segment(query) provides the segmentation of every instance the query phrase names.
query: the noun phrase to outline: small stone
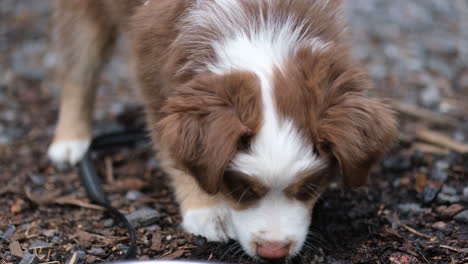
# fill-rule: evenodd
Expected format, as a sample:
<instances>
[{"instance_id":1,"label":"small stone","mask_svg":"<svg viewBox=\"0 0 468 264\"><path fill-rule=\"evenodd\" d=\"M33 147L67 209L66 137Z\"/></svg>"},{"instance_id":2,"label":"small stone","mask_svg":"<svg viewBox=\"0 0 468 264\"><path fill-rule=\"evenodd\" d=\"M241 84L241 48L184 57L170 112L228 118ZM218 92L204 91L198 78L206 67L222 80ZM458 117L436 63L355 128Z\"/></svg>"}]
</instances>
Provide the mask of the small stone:
<instances>
[{"instance_id":1,"label":"small stone","mask_svg":"<svg viewBox=\"0 0 468 264\"><path fill-rule=\"evenodd\" d=\"M447 179L448 177L448 173L447 171L449 167L449 163L448 162L443 160L439 160L434 163L434 165L431 170L430 174L430 178L440 183L444 183Z\"/></svg>"},{"instance_id":2,"label":"small stone","mask_svg":"<svg viewBox=\"0 0 468 264\"><path fill-rule=\"evenodd\" d=\"M92 255L98 256L102 256L106 255L105 249L104 251L102 248L92 248L89 250L87 250L88 253Z\"/></svg>"},{"instance_id":3,"label":"small stone","mask_svg":"<svg viewBox=\"0 0 468 264\"><path fill-rule=\"evenodd\" d=\"M153 224L157 222L158 221L160 217L160 213L153 209L149 208L142 208L127 215L126 216L127 219L134 228L137 228Z\"/></svg>"},{"instance_id":4,"label":"small stone","mask_svg":"<svg viewBox=\"0 0 468 264\"><path fill-rule=\"evenodd\" d=\"M429 184L424 188L423 195L423 201L426 203L430 203L435 200L440 189L435 186L431 184Z\"/></svg>"},{"instance_id":5,"label":"small stone","mask_svg":"<svg viewBox=\"0 0 468 264\"><path fill-rule=\"evenodd\" d=\"M468 201L468 187L465 187L463 190L463 197L465 201Z\"/></svg>"},{"instance_id":6,"label":"small stone","mask_svg":"<svg viewBox=\"0 0 468 264\"><path fill-rule=\"evenodd\" d=\"M127 200L132 201L138 200L140 198L144 196L144 194L138 191L134 190L131 190L127 192L126 197Z\"/></svg>"},{"instance_id":7,"label":"small stone","mask_svg":"<svg viewBox=\"0 0 468 264\"><path fill-rule=\"evenodd\" d=\"M383 167L388 170L394 172L401 172L409 170L412 166L410 158L398 156L399 157L390 157L384 160L382 164Z\"/></svg>"},{"instance_id":8,"label":"small stone","mask_svg":"<svg viewBox=\"0 0 468 264\"><path fill-rule=\"evenodd\" d=\"M35 241L29 246L29 249L33 249L37 248L35 249L42 248L50 248L51 246L51 245L43 241L39 240Z\"/></svg>"},{"instance_id":9,"label":"small stone","mask_svg":"<svg viewBox=\"0 0 468 264\"><path fill-rule=\"evenodd\" d=\"M0 244L7 240L16 230L16 227L13 225L9 225L6 231L2 232L2 234L0 236Z\"/></svg>"},{"instance_id":10,"label":"small stone","mask_svg":"<svg viewBox=\"0 0 468 264\"><path fill-rule=\"evenodd\" d=\"M128 252L129 248L128 246L121 244L119 244L115 247L117 247L117 249L121 251L125 254Z\"/></svg>"},{"instance_id":11,"label":"small stone","mask_svg":"<svg viewBox=\"0 0 468 264\"><path fill-rule=\"evenodd\" d=\"M463 223L467 223L468 225L468 210L465 210L461 212L454 216L454 218L455 220Z\"/></svg>"},{"instance_id":12,"label":"small stone","mask_svg":"<svg viewBox=\"0 0 468 264\"><path fill-rule=\"evenodd\" d=\"M72 255L70 255L65 263L68 264L77 264L84 263L84 259L86 255L87 254L83 251L79 250L80 251L75 251L70 254ZM72 261L73 259L73 263Z\"/></svg>"},{"instance_id":13,"label":"small stone","mask_svg":"<svg viewBox=\"0 0 468 264\"><path fill-rule=\"evenodd\" d=\"M437 200L441 203L446 203L451 204L460 202L460 197L456 195L452 195L440 192L437 196Z\"/></svg>"},{"instance_id":14,"label":"small stone","mask_svg":"<svg viewBox=\"0 0 468 264\"><path fill-rule=\"evenodd\" d=\"M53 237L55 235L55 231L53 230L43 230L42 233L44 236L49 237Z\"/></svg>"},{"instance_id":15,"label":"small stone","mask_svg":"<svg viewBox=\"0 0 468 264\"><path fill-rule=\"evenodd\" d=\"M45 182L45 180L43 176L41 175L36 174L32 173L29 173L28 176L29 180L35 185L38 186L42 186Z\"/></svg>"},{"instance_id":16,"label":"small stone","mask_svg":"<svg viewBox=\"0 0 468 264\"><path fill-rule=\"evenodd\" d=\"M54 243L59 243L63 241L63 239L62 238L58 236L54 236L51 241Z\"/></svg>"},{"instance_id":17,"label":"small stone","mask_svg":"<svg viewBox=\"0 0 468 264\"><path fill-rule=\"evenodd\" d=\"M39 261L38 257L28 252L26 252L24 256L20 262L18 263L21 264L37 264Z\"/></svg>"},{"instance_id":18,"label":"small stone","mask_svg":"<svg viewBox=\"0 0 468 264\"><path fill-rule=\"evenodd\" d=\"M448 224L442 221L439 221L435 223L432 226L433 228L441 230L445 229L447 225Z\"/></svg>"},{"instance_id":19,"label":"small stone","mask_svg":"<svg viewBox=\"0 0 468 264\"><path fill-rule=\"evenodd\" d=\"M441 193L451 195L456 195L457 193L456 189L452 187L444 185L441 190Z\"/></svg>"},{"instance_id":20,"label":"small stone","mask_svg":"<svg viewBox=\"0 0 468 264\"><path fill-rule=\"evenodd\" d=\"M406 204L402 204L398 205L398 209L399 208L401 212L406 213L418 213L423 211L423 210L419 204L415 203L404 203Z\"/></svg>"},{"instance_id":21,"label":"small stone","mask_svg":"<svg viewBox=\"0 0 468 264\"><path fill-rule=\"evenodd\" d=\"M114 224L114 220L112 219L109 219L105 220L103 224L104 226L104 227L108 228L113 226Z\"/></svg>"},{"instance_id":22,"label":"small stone","mask_svg":"<svg viewBox=\"0 0 468 264\"><path fill-rule=\"evenodd\" d=\"M424 89L421 94L421 100L423 105L427 107L432 109L438 106L440 102L441 98L441 96L439 88L434 85L430 85Z\"/></svg>"},{"instance_id":23,"label":"small stone","mask_svg":"<svg viewBox=\"0 0 468 264\"><path fill-rule=\"evenodd\" d=\"M452 217L464 209L464 208L462 205L458 204L453 204L448 207L444 208L439 211L441 215L441 216L450 218Z\"/></svg>"}]
</instances>

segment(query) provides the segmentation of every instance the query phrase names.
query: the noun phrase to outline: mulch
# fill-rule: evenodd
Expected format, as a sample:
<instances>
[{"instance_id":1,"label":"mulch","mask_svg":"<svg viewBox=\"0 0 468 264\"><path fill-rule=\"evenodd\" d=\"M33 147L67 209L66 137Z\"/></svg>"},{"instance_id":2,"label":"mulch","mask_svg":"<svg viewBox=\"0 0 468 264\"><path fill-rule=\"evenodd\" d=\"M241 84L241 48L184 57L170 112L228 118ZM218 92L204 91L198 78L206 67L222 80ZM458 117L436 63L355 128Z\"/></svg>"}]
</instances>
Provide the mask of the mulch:
<instances>
[{"instance_id":1,"label":"mulch","mask_svg":"<svg viewBox=\"0 0 468 264\"><path fill-rule=\"evenodd\" d=\"M455 131L466 121L464 109L457 107L457 115L451 116L395 101L394 106L399 111L401 131L398 144L373 171L369 186L358 190L345 190L337 182L328 189L315 207L307 245L299 256L289 263L468 263L468 154L464 153L467 144L453 137ZM25 8L19 13L0 13L3 34L0 38L0 65L6 70L0 72L0 263L50 263L92 263L117 260L128 250L128 235L126 229L118 224L100 207L90 202L79 180L77 168L59 172L45 157L57 114L57 90L45 74L27 69L21 72L11 65L9 54L20 52L25 43L44 44L49 40L46 34L48 23L44 22L49 13L46 7L36 11ZM222 261L232 263L254 263L235 242L221 244L208 242L202 237L184 233L179 226L181 219L167 178L160 169L149 144L141 144L135 147L99 152L94 157L106 192L114 207L126 214L145 211L144 219L136 227L139 259L185 259ZM98 97L96 133L141 125L141 113L136 105L128 101L128 93L122 91L128 84L115 77L114 72L119 71L119 61L104 74L102 82L103 88ZM40 1L22 1L41 7ZM452 98L461 98L467 94L451 94ZM5 0L4 5L14 1Z\"/></svg>"}]
</instances>

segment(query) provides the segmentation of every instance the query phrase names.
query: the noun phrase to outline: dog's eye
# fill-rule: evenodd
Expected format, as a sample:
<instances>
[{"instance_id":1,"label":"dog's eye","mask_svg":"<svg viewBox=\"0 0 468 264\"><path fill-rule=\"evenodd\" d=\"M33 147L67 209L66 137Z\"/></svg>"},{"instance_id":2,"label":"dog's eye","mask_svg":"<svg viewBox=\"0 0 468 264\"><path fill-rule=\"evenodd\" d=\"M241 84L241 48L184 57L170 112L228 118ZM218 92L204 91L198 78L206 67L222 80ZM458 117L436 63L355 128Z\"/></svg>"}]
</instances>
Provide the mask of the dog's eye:
<instances>
[{"instance_id":1,"label":"dog's eye","mask_svg":"<svg viewBox=\"0 0 468 264\"><path fill-rule=\"evenodd\" d=\"M233 199L235 203L247 204L252 203L258 200L265 195L266 191L266 187L259 185L261 184L256 183L246 175L238 172L230 171L226 171L224 177L225 191L226 195Z\"/></svg>"},{"instance_id":2,"label":"dog's eye","mask_svg":"<svg viewBox=\"0 0 468 264\"><path fill-rule=\"evenodd\" d=\"M242 150L248 150L250 148L250 144L252 137L251 135L245 134L247 135L242 135L239 140L239 149Z\"/></svg>"},{"instance_id":3,"label":"dog's eye","mask_svg":"<svg viewBox=\"0 0 468 264\"><path fill-rule=\"evenodd\" d=\"M297 200L302 201L308 201L315 197L320 195L320 193L317 186L311 183L307 183L307 184L302 185L299 189L294 195Z\"/></svg>"}]
</instances>

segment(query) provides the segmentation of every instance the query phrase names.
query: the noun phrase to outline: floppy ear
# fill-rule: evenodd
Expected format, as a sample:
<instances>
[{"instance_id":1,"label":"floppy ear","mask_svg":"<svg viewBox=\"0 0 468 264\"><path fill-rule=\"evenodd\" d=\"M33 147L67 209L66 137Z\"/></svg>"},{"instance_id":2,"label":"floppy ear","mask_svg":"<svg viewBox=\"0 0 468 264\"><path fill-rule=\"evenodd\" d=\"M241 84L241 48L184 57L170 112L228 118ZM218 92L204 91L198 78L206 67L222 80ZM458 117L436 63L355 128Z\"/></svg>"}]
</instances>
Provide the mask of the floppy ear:
<instances>
[{"instance_id":1,"label":"floppy ear","mask_svg":"<svg viewBox=\"0 0 468 264\"><path fill-rule=\"evenodd\" d=\"M325 116L322 120L319 127L319 145L328 150L338 162L341 170L345 185L352 187L358 187L366 184L371 166L380 159L383 155L392 145L395 139L397 131L396 122L392 112L387 106L375 99L369 98L361 92L349 92L344 94L325 112Z\"/></svg>"},{"instance_id":2,"label":"floppy ear","mask_svg":"<svg viewBox=\"0 0 468 264\"><path fill-rule=\"evenodd\" d=\"M239 141L245 137L251 135L258 128L261 105L257 78L251 74L238 72L227 75L202 74L191 81L177 88L173 95L169 97L162 111L164 117L158 122L157 127L159 135L160 146L169 152L172 158L183 165L196 179L200 187L209 194L216 194L219 190L224 171L226 167L238 149Z\"/></svg>"}]
</instances>

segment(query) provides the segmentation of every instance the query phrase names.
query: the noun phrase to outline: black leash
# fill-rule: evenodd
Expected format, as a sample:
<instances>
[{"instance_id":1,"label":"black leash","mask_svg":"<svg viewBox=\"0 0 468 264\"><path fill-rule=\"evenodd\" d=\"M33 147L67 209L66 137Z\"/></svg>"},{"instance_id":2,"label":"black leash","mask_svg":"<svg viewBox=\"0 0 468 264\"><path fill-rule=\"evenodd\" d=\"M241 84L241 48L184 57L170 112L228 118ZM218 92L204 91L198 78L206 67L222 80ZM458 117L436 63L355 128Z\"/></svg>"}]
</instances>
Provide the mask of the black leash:
<instances>
[{"instance_id":1,"label":"black leash","mask_svg":"<svg viewBox=\"0 0 468 264\"><path fill-rule=\"evenodd\" d=\"M143 130L132 130L106 134L96 137L92 142L90 148L82 160L79 165L80 177L81 181L85 188L90 199L97 204L105 208L107 213L108 213L117 221L123 224L128 231L130 240L129 249L123 257L123 259L136 259L136 236L135 231L124 215L111 205L111 203L102 189L102 184L94 163L92 156L93 151L105 150L124 147L131 147L143 142L148 142L149 140L145 131Z\"/></svg>"}]
</instances>

